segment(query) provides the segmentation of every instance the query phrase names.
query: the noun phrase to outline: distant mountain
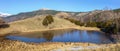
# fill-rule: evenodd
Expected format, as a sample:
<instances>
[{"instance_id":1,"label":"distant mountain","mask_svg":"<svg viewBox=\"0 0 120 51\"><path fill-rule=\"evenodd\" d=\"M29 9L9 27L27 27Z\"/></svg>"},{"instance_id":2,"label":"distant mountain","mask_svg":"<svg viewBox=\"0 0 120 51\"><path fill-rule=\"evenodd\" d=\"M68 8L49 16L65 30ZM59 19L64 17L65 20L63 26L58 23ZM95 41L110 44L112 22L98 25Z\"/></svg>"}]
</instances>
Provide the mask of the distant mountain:
<instances>
[{"instance_id":1,"label":"distant mountain","mask_svg":"<svg viewBox=\"0 0 120 51\"><path fill-rule=\"evenodd\" d=\"M114 19L113 18L116 12L117 13L118 12L119 14L120 10L120 9L108 10L97 10L86 12L73 12L63 11L59 11L47 9L42 9L38 10L29 12L20 13L16 15L12 15L7 17L2 18L7 22L11 22L19 20L21 20L33 17L38 16L42 15L40 16L52 15L57 17L66 18L73 18L77 20L80 20L81 22L94 21L105 21L110 19Z\"/></svg>"},{"instance_id":2,"label":"distant mountain","mask_svg":"<svg viewBox=\"0 0 120 51\"><path fill-rule=\"evenodd\" d=\"M11 15L12 14L4 13L0 12L0 17L6 17Z\"/></svg>"},{"instance_id":3,"label":"distant mountain","mask_svg":"<svg viewBox=\"0 0 120 51\"><path fill-rule=\"evenodd\" d=\"M67 15L71 16L71 17L77 14L82 13L80 12L72 12L62 11L50 10L43 9L39 10L30 12L20 13L16 15L12 15L4 18L5 21L10 22L24 19L36 16L40 15L44 16L42 15L51 15L55 16L64 17ZM67 13L66 14L66 15L63 14Z\"/></svg>"}]
</instances>

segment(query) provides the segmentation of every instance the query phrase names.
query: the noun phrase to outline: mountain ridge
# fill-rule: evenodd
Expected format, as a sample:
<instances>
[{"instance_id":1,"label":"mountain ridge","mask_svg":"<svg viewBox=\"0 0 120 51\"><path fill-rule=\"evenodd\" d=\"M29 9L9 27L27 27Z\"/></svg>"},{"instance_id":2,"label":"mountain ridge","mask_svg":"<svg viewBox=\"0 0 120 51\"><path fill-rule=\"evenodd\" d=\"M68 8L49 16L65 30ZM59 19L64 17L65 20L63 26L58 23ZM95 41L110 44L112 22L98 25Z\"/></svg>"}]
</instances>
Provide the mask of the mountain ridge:
<instances>
[{"instance_id":1,"label":"mountain ridge","mask_svg":"<svg viewBox=\"0 0 120 51\"><path fill-rule=\"evenodd\" d=\"M64 12L65 13L69 13L67 14L71 13L78 14L83 12L75 12L63 11L50 10L37 10L35 11L29 12L25 12L14 15L9 16L5 18L3 18L5 21L10 22L24 19L38 15L56 15L58 13Z\"/></svg>"},{"instance_id":2,"label":"mountain ridge","mask_svg":"<svg viewBox=\"0 0 120 51\"><path fill-rule=\"evenodd\" d=\"M28 12L18 13L20 14L13 15L6 17L2 18L7 22L13 22L19 20L30 18L32 17L41 15L42 16L50 15L63 18L73 18L77 20L80 20L82 22L95 21L99 21L101 18L102 21L106 21L104 19L108 18L108 19L108 20L112 18L114 16L111 16L115 14L114 13L118 12L119 13L120 12L119 9L116 9L112 10L97 10L86 12L74 12L64 11L50 10L39 10ZM102 14L102 18L101 16ZM111 17L109 18L107 17Z\"/></svg>"}]
</instances>

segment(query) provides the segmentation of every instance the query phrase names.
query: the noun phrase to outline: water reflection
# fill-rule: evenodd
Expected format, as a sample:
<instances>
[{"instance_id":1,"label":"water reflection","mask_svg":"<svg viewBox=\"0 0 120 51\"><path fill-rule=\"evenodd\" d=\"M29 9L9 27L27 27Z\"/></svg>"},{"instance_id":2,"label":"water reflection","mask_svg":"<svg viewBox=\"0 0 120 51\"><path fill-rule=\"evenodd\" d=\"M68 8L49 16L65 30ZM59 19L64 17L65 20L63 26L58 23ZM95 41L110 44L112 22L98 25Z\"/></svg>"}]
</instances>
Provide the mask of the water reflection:
<instances>
[{"instance_id":1,"label":"water reflection","mask_svg":"<svg viewBox=\"0 0 120 51\"><path fill-rule=\"evenodd\" d=\"M54 35L54 33L50 32L43 32L43 39L44 37L47 41L51 41L53 39Z\"/></svg>"},{"instance_id":2,"label":"water reflection","mask_svg":"<svg viewBox=\"0 0 120 51\"><path fill-rule=\"evenodd\" d=\"M38 43L43 42L83 42L98 43L111 43L111 40L110 42L109 38L106 37L104 33L99 32L95 31L87 31L83 30L85 31L81 30L82 31L73 29L70 29L66 30L57 30L51 31L37 32L23 33L24 34L10 35L5 37L12 40L19 40L25 42L34 42Z\"/></svg>"}]
</instances>

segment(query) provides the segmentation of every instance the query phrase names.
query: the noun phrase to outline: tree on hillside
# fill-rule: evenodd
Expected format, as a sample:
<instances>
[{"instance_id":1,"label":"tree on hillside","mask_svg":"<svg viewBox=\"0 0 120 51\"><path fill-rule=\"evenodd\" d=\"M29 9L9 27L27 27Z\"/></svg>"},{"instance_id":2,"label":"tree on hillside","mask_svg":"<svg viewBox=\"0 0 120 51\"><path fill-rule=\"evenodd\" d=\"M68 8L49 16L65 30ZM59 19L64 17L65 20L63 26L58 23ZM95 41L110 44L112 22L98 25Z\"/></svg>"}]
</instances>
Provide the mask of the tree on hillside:
<instances>
[{"instance_id":1,"label":"tree on hillside","mask_svg":"<svg viewBox=\"0 0 120 51\"><path fill-rule=\"evenodd\" d=\"M0 25L4 24L6 22L2 20L2 18L0 18Z\"/></svg>"},{"instance_id":2,"label":"tree on hillside","mask_svg":"<svg viewBox=\"0 0 120 51\"><path fill-rule=\"evenodd\" d=\"M119 39L119 35L120 29L119 25L120 27L120 18L118 18L120 15L120 13L118 12L116 13L115 13L114 17L118 17L117 18L113 20L115 20L115 25L116 23L115 30L117 35L118 41Z\"/></svg>"},{"instance_id":3,"label":"tree on hillside","mask_svg":"<svg viewBox=\"0 0 120 51\"><path fill-rule=\"evenodd\" d=\"M49 15L45 17L48 19L49 24L52 24L50 23L54 22L52 15Z\"/></svg>"},{"instance_id":4,"label":"tree on hillside","mask_svg":"<svg viewBox=\"0 0 120 51\"><path fill-rule=\"evenodd\" d=\"M4 19L0 18L0 28L5 28L9 27L9 25L5 23L6 22L2 20Z\"/></svg>"},{"instance_id":5,"label":"tree on hillside","mask_svg":"<svg viewBox=\"0 0 120 51\"><path fill-rule=\"evenodd\" d=\"M86 27L97 27L97 26L96 22L87 22L86 25Z\"/></svg>"},{"instance_id":6,"label":"tree on hillside","mask_svg":"<svg viewBox=\"0 0 120 51\"><path fill-rule=\"evenodd\" d=\"M42 23L44 26L48 26L48 20L45 18Z\"/></svg>"},{"instance_id":7,"label":"tree on hillside","mask_svg":"<svg viewBox=\"0 0 120 51\"><path fill-rule=\"evenodd\" d=\"M85 24L83 23L78 20L71 18L64 18L67 20L77 25L82 26Z\"/></svg>"},{"instance_id":8,"label":"tree on hillside","mask_svg":"<svg viewBox=\"0 0 120 51\"><path fill-rule=\"evenodd\" d=\"M54 22L54 20L52 16L50 15L49 15L45 17L42 23L44 26L48 26L48 24L52 24L50 23Z\"/></svg>"}]
</instances>

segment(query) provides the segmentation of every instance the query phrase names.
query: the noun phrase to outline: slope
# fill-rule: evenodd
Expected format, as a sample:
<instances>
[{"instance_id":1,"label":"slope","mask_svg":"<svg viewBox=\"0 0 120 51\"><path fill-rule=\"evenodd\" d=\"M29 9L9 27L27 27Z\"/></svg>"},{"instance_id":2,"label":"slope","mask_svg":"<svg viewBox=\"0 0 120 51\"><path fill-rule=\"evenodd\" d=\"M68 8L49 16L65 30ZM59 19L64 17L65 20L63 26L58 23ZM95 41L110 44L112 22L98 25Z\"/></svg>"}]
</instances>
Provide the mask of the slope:
<instances>
[{"instance_id":1,"label":"slope","mask_svg":"<svg viewBox=\"0 0 120 51\"><path fill-rule=\"evenodd\" d=\"M75 25L69 21L66 20L62 18L54 17L53 16L54 22L51 24L50 24L47 26L42 25L42 22L45 17L46 16L35 16L35 17L22 20L16 21L9 23L10 25L10 27L5 29L1 30L0 34L14 32L25 32L38 31L45 30L59 28L63 28L74 27L77 25Z\"/></svg>"}]
</instances>

